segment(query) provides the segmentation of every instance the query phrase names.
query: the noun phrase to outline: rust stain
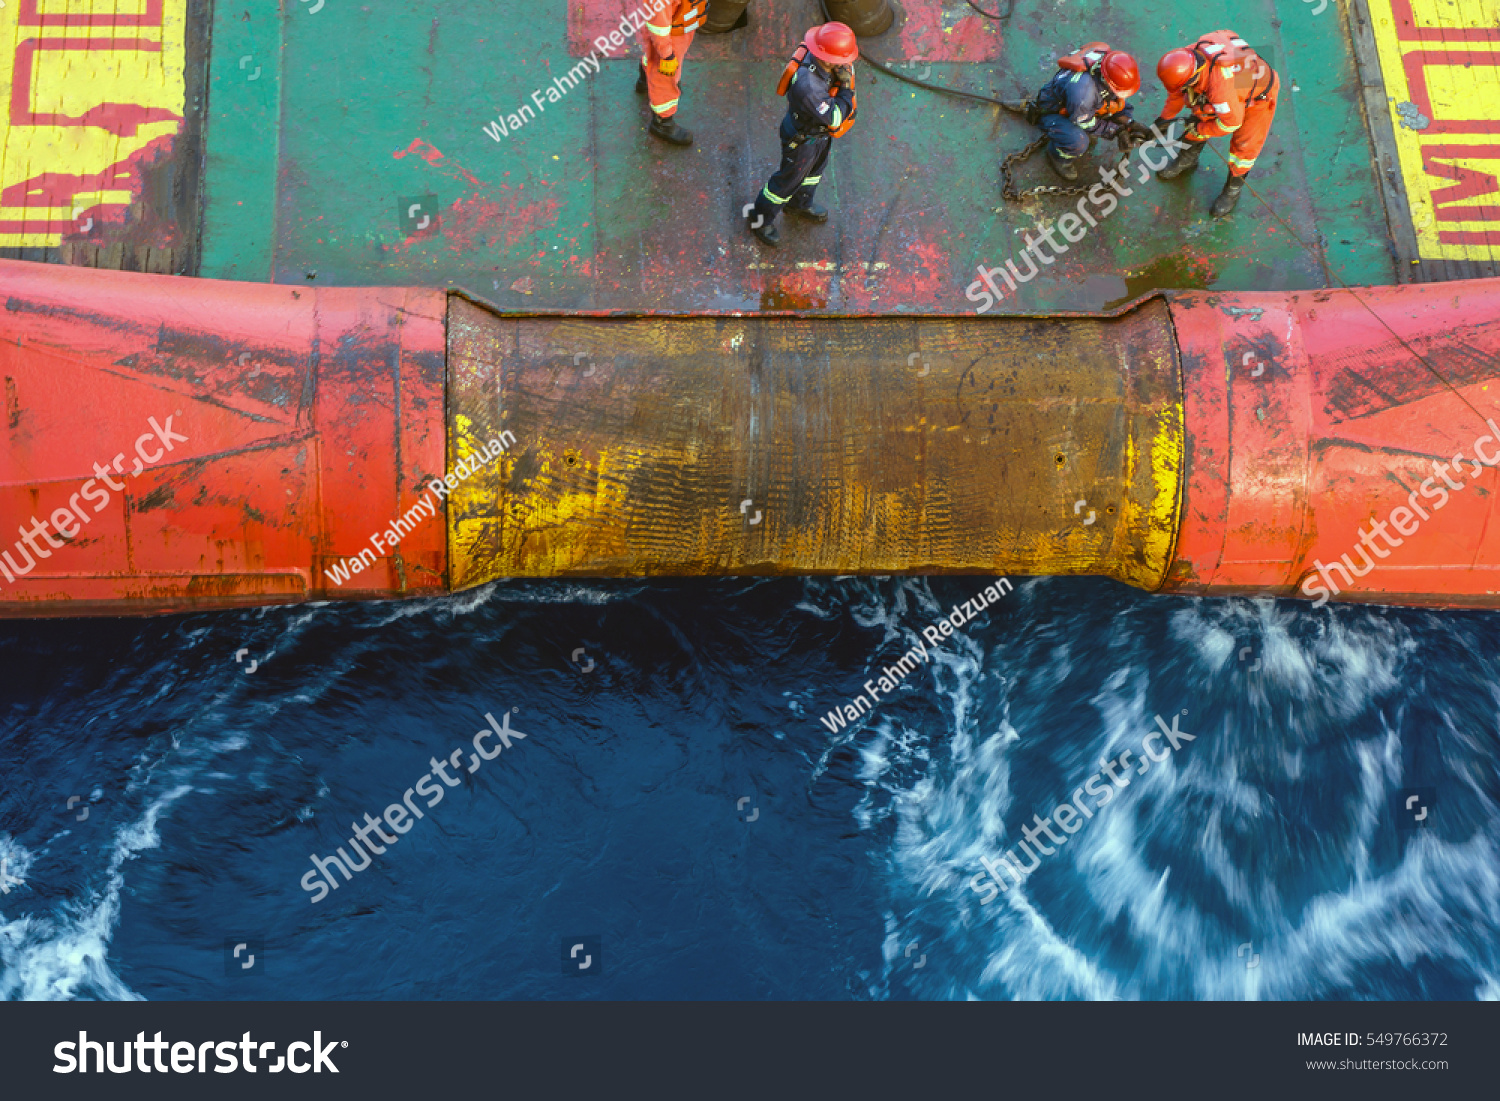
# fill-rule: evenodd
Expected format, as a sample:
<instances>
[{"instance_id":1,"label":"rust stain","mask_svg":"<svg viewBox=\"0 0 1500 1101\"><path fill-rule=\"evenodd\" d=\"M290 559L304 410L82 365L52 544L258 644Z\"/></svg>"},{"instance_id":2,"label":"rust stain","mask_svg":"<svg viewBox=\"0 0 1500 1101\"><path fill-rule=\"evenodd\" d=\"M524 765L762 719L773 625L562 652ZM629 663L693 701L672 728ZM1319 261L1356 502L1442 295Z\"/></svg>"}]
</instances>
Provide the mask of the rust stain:
<instances>
[{"instance_id":1,"label":"rust stain","mask_svg":"<svg viewBox=\"0 0 1500 1101\"><path fill-rule=\"evenodd\" d=\"M1150 588L1160 582L1170 555L1181 471L1180 385L1163 302L1150 302L1118 319L642 318L499 317L472 303L455 301L450 312L450 440L482 440L509 429L519 441L494 468L477 477L449 513L450 553L455 588L506 576L637 576L877 572L1103 574ZM1071 506L1084 495L1098 515L1086 525ZM832 273L806 270L795 277L814 289ZM1074 442L1061 465L1051 439L1062 434ZM764 517L752 527L738 507L747 498ZM561 349L589 356L588 376Z\"/></svg>"}]
</instances>

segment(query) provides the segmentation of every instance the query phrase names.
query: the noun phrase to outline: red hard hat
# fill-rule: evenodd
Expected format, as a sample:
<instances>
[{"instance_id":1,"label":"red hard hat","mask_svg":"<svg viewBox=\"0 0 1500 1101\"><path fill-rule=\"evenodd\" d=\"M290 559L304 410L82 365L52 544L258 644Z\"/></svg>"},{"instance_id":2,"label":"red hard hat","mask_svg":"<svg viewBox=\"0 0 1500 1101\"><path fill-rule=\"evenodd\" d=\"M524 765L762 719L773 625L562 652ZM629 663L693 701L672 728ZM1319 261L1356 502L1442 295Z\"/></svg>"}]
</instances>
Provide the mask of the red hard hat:
<instances>
[{"instance_id":1,"label":"red hard hat","mask_svg":"<svg viewBox=\"0 0 1500 1101\"><path fill-rule=\"evenodd\" d=\"M831 65L848 65L857 60L859 55L856 37L851 28L841 22L830 22L807 30L804 42L810 53L819 60Z\"/></svg>"},{"instance_id":2,"label":"red hard hat","mask_svg":"<svg viewBox=\"0 0 1500 1101\"><path fill-rule=\"evenodd\" d=\"M1182 48L1178 48L1170 51L1163 56L1157 65L1157 76L1168 92L1176 93L1189 83L1197 69L1197 61L1192 51Z\"/></svg>"},{"instance_id":3,"label":"red hard hat","mask_svg":"<svg viewBox=\"0 0 1500 1101\"><path fill-rule=\"evenodd\" d=\"M1115 95L1122 99L1129 97L1140 89L1140 78L1138 66L1133 56L1121 51L1111 51L1102 61L1100 71L1106 84Z\"/></svg>"}]
</instances>

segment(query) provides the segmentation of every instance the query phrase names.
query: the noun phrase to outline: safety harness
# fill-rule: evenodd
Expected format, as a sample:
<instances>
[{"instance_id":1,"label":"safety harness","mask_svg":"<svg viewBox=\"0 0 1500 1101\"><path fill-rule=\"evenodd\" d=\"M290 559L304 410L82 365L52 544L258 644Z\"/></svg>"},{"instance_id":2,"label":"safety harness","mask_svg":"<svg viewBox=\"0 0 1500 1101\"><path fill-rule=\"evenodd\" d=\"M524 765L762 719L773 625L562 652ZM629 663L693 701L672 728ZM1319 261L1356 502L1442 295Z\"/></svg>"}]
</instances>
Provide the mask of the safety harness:
<instances>
[{"instance_id":1,"label":"safety harness","mask_svg":"<svg viewBox=\"0 0 1500 1101\"><path fill-rule=\"evenodd\" d=\"M1201 38L1190 49L1197 63L1192 77L1184 90L1187 103L1192 109L1211 105L1207 95L1196 88L1196 84L1213 64L1243 65L1252 59L1264 69L1264 73L1255 73L1255 82L1266 76L1266 86L1257 92L1253 82L1249 102L1261 102L1267 99L1278 86L1279 78L1274 69L1242 39L1236 39L1227 44L1214 41L1208 38ZM1215 46L1219 47L1218 51L1211 50Z\"/></svg>"},{"instance_id":2,"label":"safety harness","mask_svg":"<svg viewBox=\"0 0 1500 1101\"><path fill-rule=\"evenodd\" d=\"M837 127L824 126L814 132L805 132L799 131L797 139L789 144L792 149L813 138L826 135L835 138L844 136L852 128L857 110L857 94L853 92L853 78L851 69L851 108L849 114L841 120ZM794 51L791 58L785 66L777 85L777 95L785 97L810 53L805 44L799 44ZM830 90L839 86L830 84ZM795 121L797 118L796 112L792 112Z\"/></svg>"},{"instance_id":3,"label":"safety harness","mask_svg":"<svg viewBox=\"0 0 1500 1101\"><path fill-rule=\"evenodd\" d=\"M1029 145L1006 156L1000 166L1003 198L1010 202L1024 202L1042 195L1072 196L1086 194L1094 185L1093 181L1074 186L1042 185L1018 191L1011 170L1045 148L1049 140L1045 133ZM1125 107L1124 101L1115 96L1102 76L1102 63L1112 49L1107 43L1095 42L1086 45L1074 53L1057 59L1059 69L1075 72L1086 72L1094 77L1105 98L1105 102L1098 113L1107 115L1117 113ZM1152 137L1149 131L1136 123L1120 132L1115 139L1122 154L1116 169L1117 174L1123 173L1132 152ZM1033 99L1026 99L1021 108L1028 123L1035 126L1043 115ZM1068 113L1065 104L1056 111L1060 116Z\"/></svg>"},{"instance_id":4,"label":"safety harness","mask_svg":"<svg viewBox=\"0 0 1500 1101\"><path fill-rule=\"evenodd\" d=\"M1086 73L1093 77L1105 100L1097 113L1101 115L1116 114L1124 108L1125 102L1114 93L1102 73L1103 62L1114 49L1106 42L1094 42L1086 45L1074 53L1057 59L1058 68L1068 71ZM1056 112L1065 115L1067 111L1065 105Z\"/></svg>"}]
</instances>

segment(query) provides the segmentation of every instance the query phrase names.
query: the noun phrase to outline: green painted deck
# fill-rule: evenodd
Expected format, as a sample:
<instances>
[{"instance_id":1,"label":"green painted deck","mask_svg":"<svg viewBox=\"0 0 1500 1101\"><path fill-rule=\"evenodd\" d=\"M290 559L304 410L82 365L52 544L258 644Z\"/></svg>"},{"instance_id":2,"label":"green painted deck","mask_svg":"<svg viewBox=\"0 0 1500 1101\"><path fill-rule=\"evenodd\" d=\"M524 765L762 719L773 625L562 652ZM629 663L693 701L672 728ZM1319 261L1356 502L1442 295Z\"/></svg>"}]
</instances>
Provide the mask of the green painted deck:
<instances>
[{"instance_id":1,"label":"green painted deck","mask_svg":"<svg viewBox=\"0 0 1500 1101\"><path fill-rule=\"evenodd\" d=\"M817 16L813 0L755 0L750 30L696 40L686 66L681 119L699 138L689 150L670 148L646 136L644 101L633 93L633 46L499 142L483 129L576 65L587 51L588 20L638 5L620 0L573 0L574 35L565 0L436 0L416 10L335 0L284 3L282 9L218 2L212 27L200 275L286 283L459 285L503 308L693 311L967 312L975 267L1016 257L1027 233L1076 205L1054 196L1016 207L1000 199L998 160L1033 137L1023 122L996 109L947 97L862 69L858 125L836 145L820 196L834 213L826 227L784 222L782 248L766 250L743 230L739 214L774 166L782 102L773 91L785 55ZM1206 212L1224 177L1223 161L1210 152L1192 177L1145 183L1060 260L999 307L1004 310L1094 310L1157 288L1292 289L1395 282L1398 276L1348 31L1340 8L1252 0L1237 7L1231 24L1281 71L1285 84L1274 129L1235 218L1215 223ZM909 0L907 30L863 41L864 51L937 83L1007 97L1032 91L1048 77L1055 57L1097 37L1136 53L1147 78L1135 113L1149 123L1162 103L1153 63L1163 51L1224 24L1225 15L1182 0L1045 5L1019 0L1005 24L980 20L962 0ZM1040 157L1024 169L1025 182L1049 182Z\"/></svg>"}]
</instances>

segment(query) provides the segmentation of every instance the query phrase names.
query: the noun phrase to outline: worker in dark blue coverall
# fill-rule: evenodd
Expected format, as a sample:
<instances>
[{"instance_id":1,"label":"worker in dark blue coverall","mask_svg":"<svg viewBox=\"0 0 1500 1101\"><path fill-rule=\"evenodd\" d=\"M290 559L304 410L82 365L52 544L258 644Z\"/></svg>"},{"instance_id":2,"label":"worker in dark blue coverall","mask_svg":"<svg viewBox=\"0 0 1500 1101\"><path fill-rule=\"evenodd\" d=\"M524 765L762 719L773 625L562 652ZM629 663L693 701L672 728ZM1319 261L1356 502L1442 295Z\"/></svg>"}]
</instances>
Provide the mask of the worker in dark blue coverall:
<instances>
[{"instance_id":1,"label":"worker in dark blue coverall","mask_svg":"<svg viewBox=\"0 0 1500 1101\"><path fill-rule=\"evenodd\" d=\"M1092 43L1073 54L1058 60L1059 72L1030 100L1005 105L1027 115L1028 120L1039 126L1048 139L1047 158L1054 171L1065 180L1077 180L1077 170L1074 162L1088 152L1092 136L1110 140L1133 124L1132 108L1125 100L1140 89L1139 70L1132 56L1102 43Z\"/></svg>"},{"instance_id":2,"label":"worker in dark blue coverall","mask_svg":"<svg viewBox=\"0 0 1500 1101\"><path fill-rule=\"evenodd\" d=\"M827 222L828 211L814 202L814 194L829 155L833 138L848 132L856 111L852 65L859 55L854 32L842 23L830 22L808 31L802 48L788 65L781 89L787 100L787 110L779 129L782 152L780 165L760 193L747 216L747 227L764 243L773 247L780 241L775 221L782 208L817 223Z\"/></svg>"}]
</instances>

